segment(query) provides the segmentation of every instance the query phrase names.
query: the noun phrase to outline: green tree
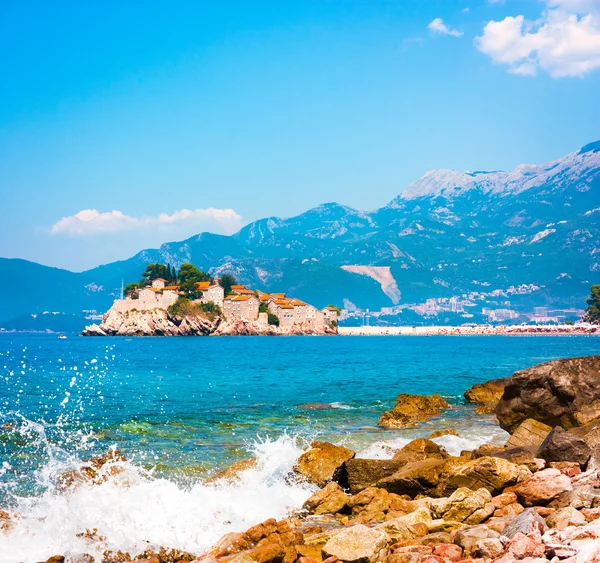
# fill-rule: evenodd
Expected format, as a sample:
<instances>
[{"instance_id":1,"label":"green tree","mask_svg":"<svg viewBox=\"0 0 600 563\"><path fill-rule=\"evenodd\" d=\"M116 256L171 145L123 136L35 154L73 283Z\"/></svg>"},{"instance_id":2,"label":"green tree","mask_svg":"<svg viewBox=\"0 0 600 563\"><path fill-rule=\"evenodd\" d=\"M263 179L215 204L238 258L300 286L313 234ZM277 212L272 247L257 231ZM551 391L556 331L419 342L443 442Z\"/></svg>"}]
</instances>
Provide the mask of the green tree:
<instances>
[{"instance_id":1,"label":"green tree","mask_svg":"<svg viewBox=\"0 0 600 563\"><path fill-rule=\"evenodd\" d=\"M207 273L201 271L192 264L188 263L184 263L180 268L178 277L180 284L182 284L188 281L200 282L203 281L210 281L211 279L210 275L206 274Z\"/></svg>"},{"instance_id":2,"label":"green tree","mask_svg":"<svg viewBox=\"0 0 600 563\"><path fill-rule=\"evenodd\" d=\"M225 296L231 295L231 287L238 284L234 276L229 274L225 274L219 279L219 284L223 287Z\"/></svg>"},{"instance_id":3,"label":"green tree","mask_svg":"<svg viewBox=\"0 0 600 563\"><path fill-rule=\"evenodd\" d=\"M600 284L596 284L591 287L591 293L590 298L587 299L586 302L588 306L586 309L585 314L583 318L584 321L595 324L600 324Z\"/></svg>"},{"instance_id":4,"label":"green tree","mask_svg":"<svg viewBox=\"0 0 600 563\"><path fill-rule=\"evenodd\" d=\"M149 264L146 268L142 275L143 279L142 284L146 285L151 283L154 279L162 278L169 281L171 273L167 266L163 264Z\"/></svg>"},{"instance_id":5,"label":"green tree","mask_svg":"<svg viewBox=\"0 0 600 563\"><path fill-rule=\"evenodd\" d=\"M142 284L141 284L135 282L128 284L124 289L124 295L125 297L129 296L133 299L137 299L138 297L138 290Z\"/></svg>"},{"instance_id":6,"label":"green tree","mask_svg":"<svg viewBox=\"0 0 600 563\"><path fill-rule=\"evenodd\" d=\"M197 284L198 282L193 279L189 279L179 284L179 291L185 294L188 299L198 299L202 297L202 291L197 288Z\"/></svg>"},{"instance_id":7,"label":"green tree","mask_svg":"<svg viewBox=\"0 0 600 563\"><path fill-rule=\"evenodd\" d=\"M267 312L268 316L268 323L269 325L278 326L280 325L280 321L278 317L274 314L270 312Z\"/></svg>"}]
</instances>

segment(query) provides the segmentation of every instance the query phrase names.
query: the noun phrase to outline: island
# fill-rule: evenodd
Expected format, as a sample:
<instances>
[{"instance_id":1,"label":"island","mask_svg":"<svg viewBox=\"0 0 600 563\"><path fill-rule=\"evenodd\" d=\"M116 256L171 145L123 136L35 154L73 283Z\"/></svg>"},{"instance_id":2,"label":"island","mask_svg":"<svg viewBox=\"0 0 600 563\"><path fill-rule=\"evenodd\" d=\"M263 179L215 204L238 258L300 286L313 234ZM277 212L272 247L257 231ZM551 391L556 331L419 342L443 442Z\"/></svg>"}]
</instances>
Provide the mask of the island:
<instances>
[{"instance_id":1,"label":"island","mask_svg":"<svg viewBox=\"0 0 600 563\"><path fill-rule=\"evenodd\" d=\"M192 336L223 335L334 335L338 333L338 317L340 310L332 304L320 309L297 298L281 293L269 293L253 289L238 283L231 274L213 277L190 264L183 264L177 274L173 266L161 264L150 264L143 273L141 282L127 285L102 319L101 324L88 325L81 334L85 336Z\"/></svg>"}]
</instances>

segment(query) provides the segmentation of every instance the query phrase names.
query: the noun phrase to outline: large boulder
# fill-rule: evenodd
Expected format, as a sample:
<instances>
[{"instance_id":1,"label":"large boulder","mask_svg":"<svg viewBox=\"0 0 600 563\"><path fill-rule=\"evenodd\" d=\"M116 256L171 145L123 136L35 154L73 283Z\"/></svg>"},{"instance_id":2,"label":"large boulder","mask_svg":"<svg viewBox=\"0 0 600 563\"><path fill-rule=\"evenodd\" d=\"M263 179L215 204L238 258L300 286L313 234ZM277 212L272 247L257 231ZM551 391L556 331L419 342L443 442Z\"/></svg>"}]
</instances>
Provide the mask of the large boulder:
<instances>
[{"instance_id":1,"label":"large boulder","mask_svg":"<svg viewBox=\"0 0 600 563\"><path fill-rule=\"evenodd\" d=\"M567 476L563 474L557 469L549 468L536 473L522 483L516 488L515 492L521 504L525 506L531 506L544 505L551 501L563 493L572 489L571 481Z\"/></svg>"},{"instance_id":2,"label":"large boulder","mask_svg":"<svg viewBox=\"0 0 600 563\"><path fill-rule=\"evenodd\" d=\"M582 439L560 427L555 427L548 435L538 450L536 456L550 462L555 462L570 461L579 463L582 466L586 464L590 457L592 452L588 444Z\"/></svg>"},{"instance_id":3,"label":"large boulder","mask_svg":"<svg viewBox=\"0 0 600 563\"><path fill-rule=\"evenodd\" d=\"M554 427L561 426L566 429L584 425L600 417L600 355L557 360L538 365L528 369L516 372L507 382L501 399L496 408L496 415L502 428L512 433L526 418L532 418Z\"/></svg>"},{"instance_id":4,"label":"large boulder","mask_svg":"<svg viewBox=\"0 0 600 563\"><path fill-rule=\"evenodd\" d=\"M378 425L388 428L400 428L414 425L417 422L425 421L432 417L440 414L442 410L450 407L446 400L442 398L438 393L430 396L414 395L403 393L398 396L394 408L383 413L379 420Z\"/></svg>"},{"instance_id":5,"label":"large boulder","mask_svg":"<svg viewBox=\"0 0 600 563\"><path fill-rule=\"evenodd\" d=\"M493 494L499 493L506 487L515 485L518 481L524 477L523 470L529 474L526 469L520 467L509 461L494 457L483 457L470 460L463 458L453 457L443 460L433 458L409 463L402 467L394 474L379 481L377 486L397 494L407 494L414 497L419 494L437 497L449 495L457 489L464 487L474 490L484 488Z\"/></svg>"},{"instance_id":6,"label":"large boulder","mask_svg":"<svg viewBox=\"0 0 600 563\"><path fill-rule=\"evenodd\" d=\"M346 480L351 493L355 494L365 489L374 485L380 480L393 474L405 463L404 461L354 458L349 460L345 464Z\"/></svg>"},{"instance_id":7,"label":"large boulder","mask_svg":"<svg viewBox=\"0 0 600 563\"><path fill-rule=\"evenodd\" d=\"M478 412L482 414L488 413L493 413L495 408L503 394L504 388L508 378L492 380L482 384L475 384L464 393L464 397L468 402L477 404L484 408L479 409Z\"/></svg>"},{"instance_id":8,"label":"large boulder","mask_svg":"<svg viewBox=\"0 0 600 563\"><path fill-rule=\"evenodd\" d=\"M326 442L315 441L311 445L311 449L300 456L295 467L295 472L320 487L324 487L329 481L340 479L345 462L355 457L355 452L349 449Z\"/></svg>"},{"instance_id":9,"label":"large boulder","mask_svg":"<svg viewBox=\"0 0 600 563\"><path fill-rule=\"evenodd\" d=\"M448 494L461 487L465 487L475 490L486 488L490 493L495 494L502 492L504 488L515 485L523 476L523 470L529 475L526 469L502 458L487 456L456 465L450 465L446 468L447 474L437 491L443 495Z\"/></svg>"},{"instance_id":10,"label":"large boulder","mask_svg":"<svg viewBox=\"0 0 600 563\"><path fill-rule=\"evenodd\" d=\"M388 553L387 546L387 537L385 531L373 528L369 528L361 524L343 530L330 538L322 549L323 555L323 559L330 557L335 557L345 563L375 563L384 561Z\"/></svg>"},{"instance_id":11,"label":"large boulder","mask_svg":"<svg viewBox=\"0 0 600 563\"><path fill-rule=\"evenodd\" d=\"M520 447L537 447L541 445L552 429L552 427L547 425L532 418L528 418L519 425L510 437L506 443L506 447L510 449Z\"/></svg>"}]
</instances>

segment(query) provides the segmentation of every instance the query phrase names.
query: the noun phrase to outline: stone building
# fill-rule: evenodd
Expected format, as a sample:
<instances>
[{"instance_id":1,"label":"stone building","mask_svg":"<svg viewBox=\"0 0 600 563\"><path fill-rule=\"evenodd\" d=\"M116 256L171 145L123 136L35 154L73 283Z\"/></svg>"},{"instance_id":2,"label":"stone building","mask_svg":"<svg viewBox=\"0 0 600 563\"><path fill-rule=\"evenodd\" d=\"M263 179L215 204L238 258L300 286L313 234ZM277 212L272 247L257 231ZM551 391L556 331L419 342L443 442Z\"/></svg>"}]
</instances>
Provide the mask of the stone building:
<instances>
[{"instance_id":1,"label":"stone building","mask_svg":"<svg viewBox=\"0 0 600 563\"><path fill-rule=\"evenodd\" d=\"M225 298L223 302L223 312L228 319L233 318L239 318L248 321L253 321L257 320L259 311L259 301L257 297L253 295L239 295L233 294Z\"/></svg>"},{"instance_id":2,"label":"stone building","mask_svg":"<svg viewBox=\"0 0 600 563\"><path fill-rule=\"evenodd\" d=\"M206 303L211 302L223 309L224 295L224 289L220 285L209 282L199 282L197 285L198 289L202 291L201 302Z\"/></svg>"}]
</instances>

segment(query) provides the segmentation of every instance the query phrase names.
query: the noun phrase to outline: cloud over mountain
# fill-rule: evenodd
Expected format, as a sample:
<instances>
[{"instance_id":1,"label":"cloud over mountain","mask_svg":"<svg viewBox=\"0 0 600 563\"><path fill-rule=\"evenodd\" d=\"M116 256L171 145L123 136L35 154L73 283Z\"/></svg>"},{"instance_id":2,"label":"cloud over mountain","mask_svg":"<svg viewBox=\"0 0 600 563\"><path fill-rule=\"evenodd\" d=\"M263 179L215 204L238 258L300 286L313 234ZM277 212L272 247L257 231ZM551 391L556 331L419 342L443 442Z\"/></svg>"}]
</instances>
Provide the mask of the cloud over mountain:
<instances>
[{"instance_id":1,"label":"cloud over mountain","mask_svg":"<svg viewBox=\"0 0 600 563\"><path fill-rule=\"evenodd\" d=\"M481 35L475 39L476 47L497 63L507 65L510 73L531 76L536 75L541 69L554 78L582 76L600 67L600 2L596 0L549 0L539 20L529 21L523 15L509 16L500 21L491 21L486 24Z\"/></svg>"},{"instance_id":2,"label":"cloud over mountain","mask_svg":"<svg viewBox=\"0 0 600 563\"><path fill-rule=\"evenodd\" d=\"M226 234L230 234L238 230L242 225L242 217L232 209L222 209L208 208L191 210L183 209L170 214L162 213L157 216L150 216L136 217L125 214L121 211L100 212L94 209L84 209L73 215L64 217L57 221L51 228L52 234L61 234L73 236L82 236L124 232L128 231L171 227L178 226L207 229Z\"/></svg>"}]
</instances>

